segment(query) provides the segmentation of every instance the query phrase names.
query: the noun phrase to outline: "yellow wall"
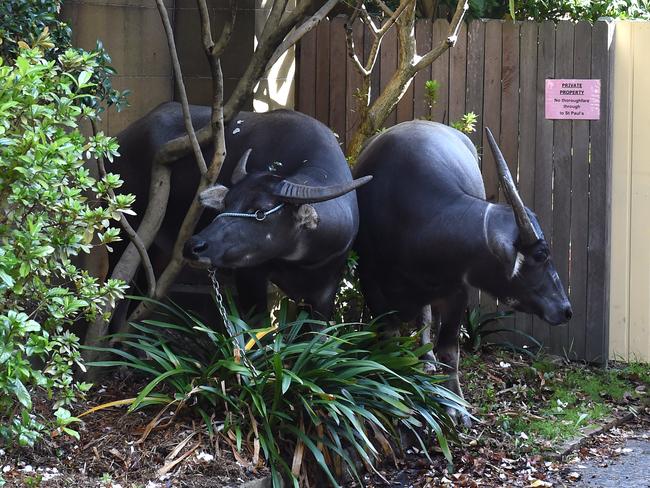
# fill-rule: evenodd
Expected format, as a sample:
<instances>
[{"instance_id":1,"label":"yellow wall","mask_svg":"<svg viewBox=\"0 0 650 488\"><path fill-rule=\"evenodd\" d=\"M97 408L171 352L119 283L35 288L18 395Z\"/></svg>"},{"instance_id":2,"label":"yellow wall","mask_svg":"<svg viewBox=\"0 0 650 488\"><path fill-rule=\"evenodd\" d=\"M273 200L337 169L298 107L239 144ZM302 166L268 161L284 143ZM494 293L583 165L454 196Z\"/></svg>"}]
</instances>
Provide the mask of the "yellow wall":
<instances>
[{"instance_id":1,"label":"yellow wall","mask_svg":"<svg viewBox=\"0 0 650 488\"><path fill-rule=\"evenodd\" d=\"M621 22L616 25L615 42L612 192L611 265L609 353L611 359L637 360L650 361L650 157L648 147L650 140L650 29L649 22Z\"/></svg>"}]
</instances>

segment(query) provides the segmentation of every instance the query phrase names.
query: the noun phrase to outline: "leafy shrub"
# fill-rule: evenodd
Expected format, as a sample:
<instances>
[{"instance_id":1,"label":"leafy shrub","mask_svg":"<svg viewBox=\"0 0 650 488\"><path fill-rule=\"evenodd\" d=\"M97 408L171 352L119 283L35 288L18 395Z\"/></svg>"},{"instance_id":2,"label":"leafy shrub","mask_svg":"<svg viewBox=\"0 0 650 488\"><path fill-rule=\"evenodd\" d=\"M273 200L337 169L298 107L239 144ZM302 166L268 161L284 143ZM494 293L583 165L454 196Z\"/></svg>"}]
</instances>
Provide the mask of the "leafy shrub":
<instances>
[{"instance_id":1,"label":"leafy shrub","mask_svg":"<svg viewBox=\"0 0 650 488\"><path fill-rule=\"evenodd\" d=\"M68 50L49 61L40 48L20 49L14 64L5 64L0 58L0 439L31 446L45 426L32 414L31 392L36 388L45 390L53 402L59 427L68 429L71 419L64 407L90 386L73 380L73 366L83 367L78 350L78 338L64 327L83 317L92 318L105 302L120 298L125 285L111 279L104 285L74 264L73 257L91 251L93 239L105 245L117 239L118 230L108 225L128 209L133 199L129 196L110 197L111 190L120 186L122 180L112 173L99 180L91 177L85 161L94 157L104 157L110 160L118 154L116 141L101 134L85 137L78 128L79 119L96 117L93 76L98 65L99 54Z\"/></svg>"},{"instance_id":2,"label":"leafy shrub","mask_svg":"<svg viewBox=\"0 0 650 488\"><path fill-rule=\"evenodd\" d=\"M491 18L496 19L511 19L511 12L514 12L516 20L555 21L563 20L586 21L594 22L601 17L611 17L623 19L641 19L648 20L650 16L650 1L645 0L509 0L470 0L467 19ZM445 7L442 12L452 11L456 8L457 0L443 0L438 4Z\"/></svg>"},{"instance_id":3,"label":"leafy shrub","mask_svg":"<svg viewBox=\"0 0 650 488\"><path fill-rule=\"evenodd\" d=\"M71 46L71 31L67 24L58 18L63 0L3 0L0 4L0 57L7 63L13 63L23 49L31 47L43 50L45 59L57 61L63 53L72 49L81 56L86 52ZM103 104L110 106L115 105L118 110L127 105L128 89L121 92L113 89L111 78L115 71L111 64L110 57L103 47L102 43L98 41L95 48L88 53L93 57L93 68L89 86L94 96L78 99L81 104L91 104L100 114L104 109ZM73 66L69 58L67 68L71 72L83 70L83 65Z\"/></svg>"},{"instance_id":4,"label":"leafy shrub","mask_svg":"<svg viewBox=\"0 0 650 488\"><path fill-rule=\"evenodd\" d=\"M63 0L3 0L0 5L0 56L7 62L14 59L19 55L20 49L19 43L25 43L29 45L36 43L43 31L52 33L47 45L42 45L44 39L41 39L41 46L52 50L45 55L51 59L55 58L69 46L71 41L71 32L68 26L58 18Z\"/></svg>"},{"instance_id":5,"label":"leafy shrub","mask_svg":"<svg viewBox=\"0 0 650 488\"><path fill-rule=\"evenodd\" d=\"M344 469L358 477L354 456L370 464L385 450L399 445L399 428L410 431L426 451L426 438L434 436L449 460L450 454L445 435L452 432L452 425L444 407L465 410L465 402L439 384L445 377L425 375L419 358L430 348L417 346L417 337L410 337L378 342L375 324L358 331L350 324L328 325L302 316L288 323L286 301L280 309L278 327L252 330L235 315L232 320L237 332L237 349L247 351L244 361L228 336L208 328L194 317L172 306L162 305L172 319L165 321L148 320L134 326L139 333L114 335L122 346L131 347L132 351L98 348L113 353L120 359L90 364L104 367L127 366L153 378L132 401L130 411L152 404L181 407L191 405L203 418L212 436L216 431L239 450L246 449L255 456L259 450L270 466L276 487L283 475L298 483L298 478L318 467L333 485Z\"/></svg>"},{"instance_id":6,"label":"leafy shrub","mask_svg":"<svg viewBox=\"0 0 650 488\"><path fill-rule=\"evenodd\" d=\"M468 352L477 353L481 351L484 347L489 346L501 348L519 352L530 356L534 356L542 348L542 344L533 337L526 333L513 327L504 326L500 323L505 319L509 319L514 317L514 312L510 311L501 311L486 313L481 313L481 307L467 308L465 325L463 326L461 337L464 347ZM507 341L495 342L488 342L487 338L495 334L518 335L524 338L531 348L522 348Z\"/></svg>"}]
</instances>

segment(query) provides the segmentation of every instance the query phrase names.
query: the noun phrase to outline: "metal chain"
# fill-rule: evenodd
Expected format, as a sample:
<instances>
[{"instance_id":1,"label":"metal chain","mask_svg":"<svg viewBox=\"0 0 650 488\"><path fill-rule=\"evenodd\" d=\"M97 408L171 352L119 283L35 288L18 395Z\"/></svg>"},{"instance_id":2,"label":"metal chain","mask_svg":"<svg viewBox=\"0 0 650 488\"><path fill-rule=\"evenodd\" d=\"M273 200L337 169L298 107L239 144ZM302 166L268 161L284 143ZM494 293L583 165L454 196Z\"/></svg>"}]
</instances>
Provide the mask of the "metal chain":
<instances>
[{"instance_id":1,"label":"metal chain","mask_svg":"<svg viewBox=\"0 0 650 488\"><path fill-rule=\"evenodd\" d=\"M218 310L220 314L227 332L233 343L235 358L239 358L253 373L256 371L253 365L247 357L246 354L245 348L241 347L239 337L235 329L235 327L228 315L224 303L223 297L220 291L220 286L215 268L210 268L208 272L211 279L217 303Z\"/></svg>"}]
</instances>

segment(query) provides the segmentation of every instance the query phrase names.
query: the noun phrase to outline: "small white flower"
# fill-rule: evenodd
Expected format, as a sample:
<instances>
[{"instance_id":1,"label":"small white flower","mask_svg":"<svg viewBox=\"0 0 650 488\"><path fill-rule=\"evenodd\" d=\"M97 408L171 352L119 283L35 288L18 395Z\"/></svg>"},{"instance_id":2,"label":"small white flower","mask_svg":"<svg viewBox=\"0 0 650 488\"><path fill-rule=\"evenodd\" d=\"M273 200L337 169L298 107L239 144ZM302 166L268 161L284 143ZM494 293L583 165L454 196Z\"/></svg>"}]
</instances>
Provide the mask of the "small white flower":
<instances>
[{"instance_id":1,"label":"small white flower","mask_svg":"<svg viewBox=\"0 0 650 488\"><path fill-rule=\"evenodd\" d=\"M236 134L240 132L240 128L235 128L237 129L234 129L232 133L233 135Z\"/></svg>"},{"instance_id":2,"label":"small white flower","mask_svg":"<svg viewBox=\"0 0 650 488\"><path fill-rule=\"evenodd\" d=\"M500 361L499 366L502 368L506 369L512 366L511 365L511 364L507 362Z\"/></svg>"}]
</instances>

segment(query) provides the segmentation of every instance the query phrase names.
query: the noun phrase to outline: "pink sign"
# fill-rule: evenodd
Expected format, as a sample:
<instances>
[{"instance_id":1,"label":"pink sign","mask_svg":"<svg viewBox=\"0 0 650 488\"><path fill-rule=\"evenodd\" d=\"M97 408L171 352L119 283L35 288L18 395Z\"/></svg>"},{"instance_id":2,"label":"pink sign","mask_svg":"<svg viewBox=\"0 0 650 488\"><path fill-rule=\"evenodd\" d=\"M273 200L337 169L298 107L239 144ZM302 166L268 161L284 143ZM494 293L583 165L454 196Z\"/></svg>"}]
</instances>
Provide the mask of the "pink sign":
<instances>
[{"instance_id":1,"label":"pink sign","mask_svg":"<svg viewBox=\"0 0 650 488\"><path fill-rule=\"evenodd\" d=\"M597 120L600 118L600 79L546 79L545 92L545 119L574 119Z\"/></svg>"}]
</instances>

